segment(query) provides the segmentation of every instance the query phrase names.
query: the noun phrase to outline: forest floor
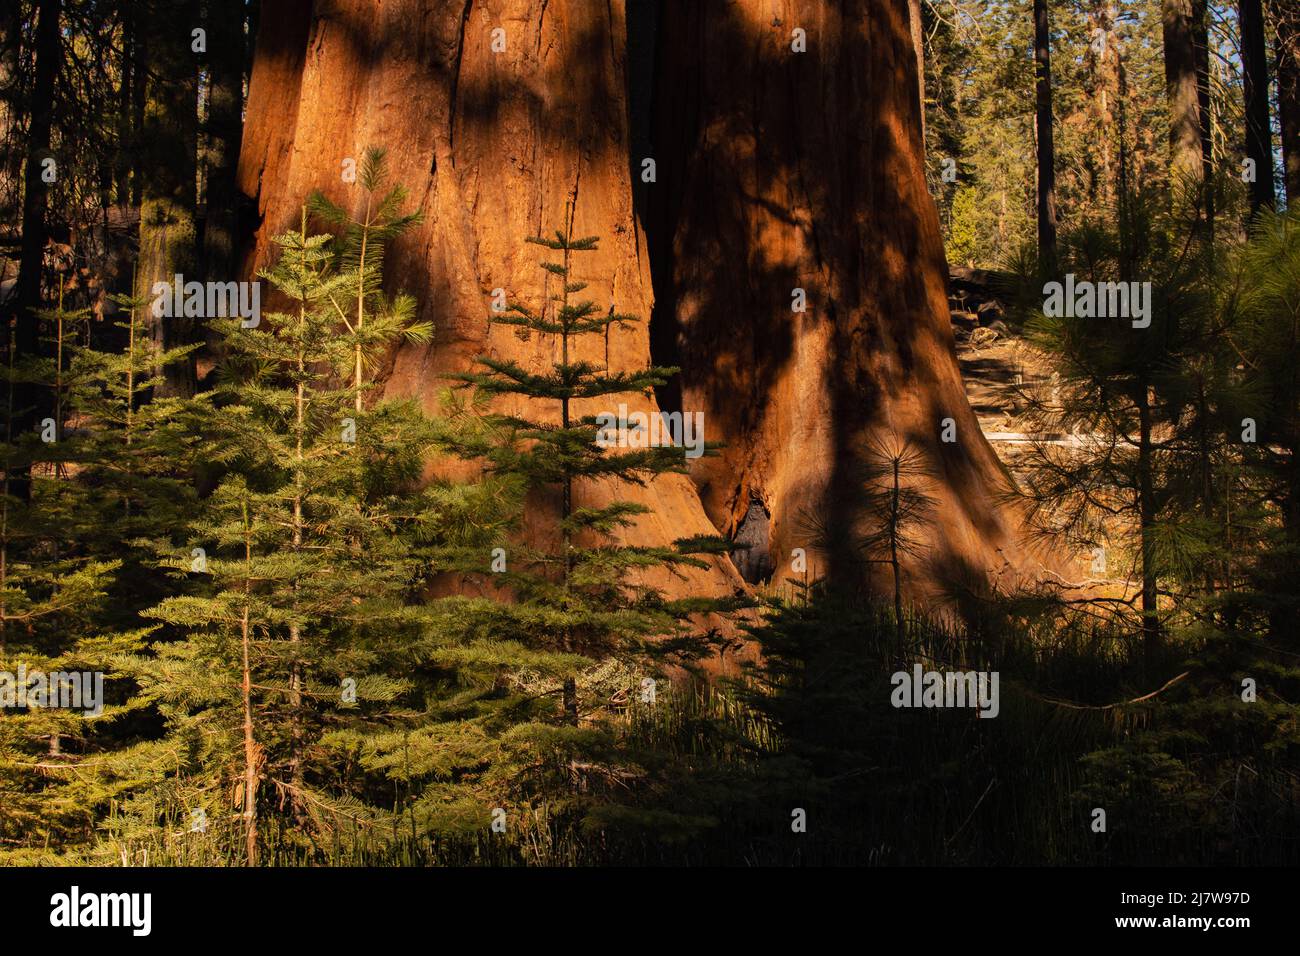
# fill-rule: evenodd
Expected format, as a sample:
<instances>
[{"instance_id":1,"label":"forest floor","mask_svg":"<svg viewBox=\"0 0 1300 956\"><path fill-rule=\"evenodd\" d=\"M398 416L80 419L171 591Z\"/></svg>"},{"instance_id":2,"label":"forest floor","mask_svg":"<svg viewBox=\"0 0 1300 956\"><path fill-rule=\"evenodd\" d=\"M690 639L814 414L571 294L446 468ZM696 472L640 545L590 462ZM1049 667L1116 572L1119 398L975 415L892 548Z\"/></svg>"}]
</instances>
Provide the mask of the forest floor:
<instances>
[{"instance_id":1,"label":"forest floor","mask_svg":"<svg viewBox=\"0 0 1300 956\"><path fill-rule=\"evenodd\" d=\"M1022 391L1049 379L1051 373L1044 359L1028 346L1015 332L1003 327L990 342L982 335L973 336L957 328L957 355L968 399L977 417L982 431L1001 459L1014 474L1019 474L1022 457L1030 450L1031 426L1024 420L1025 402Z\"/></svg>"},{"instance_id":2,"label":"forest floor","mask_svg":"<svg viewBox=\"0 0 1300 956\"><path fill-rule=\"evenodd\" d=\"M1074 445L1082 436L1038 433L1026 414L1026 391L1033 391L1052 379L1052 370L1047 358L1030 346L1017 330L998 320L989 327L968 325L960 312L953 316L957 355L966 393L984 435L1018 484L1023 482L1034 462L1034 442L1041 440L1064 446ZM1096 552L1079 551L1070 576L1075 597L1094 596L1132 600L1136 585L1134 556L1121 550L1105 565L1089 567ZM1094 544L1130 540L1134 529L1125 517L1113 517L1102 521L1102 539Z\"/></svg>"}]
</instances>

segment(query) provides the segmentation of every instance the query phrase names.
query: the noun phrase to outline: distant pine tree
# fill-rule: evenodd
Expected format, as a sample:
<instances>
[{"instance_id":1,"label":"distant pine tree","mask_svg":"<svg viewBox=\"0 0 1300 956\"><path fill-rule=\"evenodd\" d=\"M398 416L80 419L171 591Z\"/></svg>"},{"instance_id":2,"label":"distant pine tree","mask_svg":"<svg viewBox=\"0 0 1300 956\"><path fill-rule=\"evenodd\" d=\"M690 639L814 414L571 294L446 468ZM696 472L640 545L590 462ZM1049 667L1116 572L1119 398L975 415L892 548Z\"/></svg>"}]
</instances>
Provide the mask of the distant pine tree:
<instances>
[{"instance_id":1,"label":"distant pine tree","mask_svg":"<svg viewBox=\"0 0 1300 956\"><path fill-rule=\"evenodd\" d=\"M1092 221L1062 234L1060 279L1073 274L1083 294L1094 293L1098 314L1077 314L1073 302L1046 309L1041 278L1028 280L1039 289L1038 309L1026 325L1029 340L1053 370L1052 378L1021 389L1032 432L1052 439L1035 443L1025 459L1020 498L1032 520L1085 553L1101 548L1093 576L1114 581L1133 577L1137 592L1132 601L1109 593L1092 602L1089 611L1132 624L1130 612L1136 604L1149 677L1159 676L1168 621L1159 596L1175 582L1204 590L1207 559L1223 524L1221 485L1226 411L1232 400L1232 353L1216 322L1213 292L1206 278L1215 274L1216 248L1194 236L1195 218L1168 211L1167 198L1148 188L1122 196L1113 222ZM1146 314L1108 314L1108 284L1144 294Z\"/></svg>"}]
</instances>

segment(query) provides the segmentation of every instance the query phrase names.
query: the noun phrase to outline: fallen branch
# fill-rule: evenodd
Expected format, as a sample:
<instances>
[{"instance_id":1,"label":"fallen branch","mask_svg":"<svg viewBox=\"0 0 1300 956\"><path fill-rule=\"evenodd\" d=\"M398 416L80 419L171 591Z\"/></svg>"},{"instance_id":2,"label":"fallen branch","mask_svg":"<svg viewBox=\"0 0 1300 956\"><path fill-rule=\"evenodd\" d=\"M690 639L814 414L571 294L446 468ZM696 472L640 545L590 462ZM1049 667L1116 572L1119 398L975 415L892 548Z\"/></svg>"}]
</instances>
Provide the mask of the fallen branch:
<instances>
[{"instance_id":1,"label":"fallen branch","mask_svg":"<svg viewBox=\"0 0 1300 956\"><path fill-rule=\"evenodd\" d=\"M1105 711L1150 700L1189 676L1191 672L1185 671L1170 680L1160 688L1148 694L1129 700L1103 705L1085 705L1049 698L1030 692L1026 692L1030 696L1047 703L1076 710Z\"/></svg>"}]
</instances>

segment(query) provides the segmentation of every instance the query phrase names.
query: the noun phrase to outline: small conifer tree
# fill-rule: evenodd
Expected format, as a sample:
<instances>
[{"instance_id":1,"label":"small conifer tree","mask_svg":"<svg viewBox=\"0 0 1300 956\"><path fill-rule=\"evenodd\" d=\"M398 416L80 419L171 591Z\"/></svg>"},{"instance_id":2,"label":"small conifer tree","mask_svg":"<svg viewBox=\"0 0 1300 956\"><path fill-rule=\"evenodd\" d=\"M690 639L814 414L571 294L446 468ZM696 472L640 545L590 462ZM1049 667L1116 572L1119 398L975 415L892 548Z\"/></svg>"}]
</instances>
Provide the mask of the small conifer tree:
<instances>
[{"instance_id":1,"label":"small conifer tree","mask_svg":"<svg viewBox=\"0 0 1300 956\"><path fill-rule=\"evenodd\" d=\"M425 337L428 332L409 323L410 307L375 320L368 293L349 323L338 306L358 286L377 286L377 277L358 278L357 268L337 268L330 235L308 235L304 208L301 229L276 237L282 256L261 274L291 305L251 329L235 318L214 323L229 356L213 417L214 455L229 459L229 469L210 498L191 551L178 562L180 571L206 576L211 585L202 593L168 598L150 613L185 637L162 648L148 681L176 739L184 741L191 759L171 781L170 806L158 806L155 793L139 795L136 810L166 816L202 812L205 819L242 832L245 861L259 859L259 816L283 805L289 816L277 822L309 838L344 825L373 825L373 816L330 762L337 756L320 742L331 731L369 726L410 687L395 662L395 648L418 632L408 599L421 571L408 531L420 521L421 502L415 489L432 436L427 421L412 402L361 402L374 380L352 376L360 353L363 369L373 365L376 350L400 336ZM370 183L382 181L382 156L373 156Z\"/></svg>"},{"instance_id":2,"label":"small conifer tree","mask_svg":"<svg viewBox=\"0 0 1300 956\"><path fill-rule=\"evenodd\" d=\"M22 379L52 392L52 417L40 422L37 435L7 436L0 510L0 672L5 672L4 719L0 721L0 786L5 792L4 845L55 854L83 849L93 840L95 823L109 812L113 801L143 780L152 745L125 728L149 703L134 680L133 662L146 647L152 630L136 617L165 587L152 565L156 550L183 533L190 483L175 474L191 463L193 442L180 424L190 403L172 399L145 404L140 399L160 380L152 371L182 359L189 349L160 351L145 334L138 303L123 298L125 321L114 324L126 342L122 351L94 347L89 310L67 308L61 286L57 304L39 313L50 330L47 355L5 370L7 422L14 421L13 384ZM10 494L8 477L17 461L32 479L26 500ZM27 693L43 684L49 699Z\"/></svg>"},{"instance_id":3,"label":"small conifer tree","mask_svg":"<svg viewBox=\"0 0 1300 956\"><path fill-rule=\"evenodd\" d=\"M528 400L536 415L481 414L489 431L471 442L453 435L447 442L459 455L486 461L489 474L533 494L528 500L537 503L548 491L558 497L557 526L548 544L510 546L508 564L491 577L514 596L494 611L494 627L505 623L523 647L547 656L549 670L539 673L534 692L558 698L559 707L540 717L528 733L530 743L549 756L603 753L606 761L621 759L601 736L599 691L624 691L671 656L684 661L703 652L704 642L690 634L687 619L692 612L724 609L733 603L700 598L672 602L642 576L655 568L708 567L705 555L725 553L729 546L723 538L697 537L658 547L623 544L616 535L649 509L638 503L617 500L603 506L580 506L575 496L579 483L602 479L644 485L663 473L686 471L685 449L672 444L653 445L638 429L644 426L614 413L615 397L647 393L677 372L661 366L615 372L578 356L577 341L638 320L577 297L587 286L575 277L575 257L597 248L597 237L574 237L571 205L563 228L552 237L527 240L556 255L540 266L557 283L537 311L517 301L489 315L490 321L517 329L519 335L554 336L558 360L550 371L534 373L510 359L480 357L481 370L456 375L482 401L508 395ZM463 573L485 573L489 560L481 553L460 555L453 566ZM579 762L592 768L602 760Z\"/></svg>"}]
</instances>

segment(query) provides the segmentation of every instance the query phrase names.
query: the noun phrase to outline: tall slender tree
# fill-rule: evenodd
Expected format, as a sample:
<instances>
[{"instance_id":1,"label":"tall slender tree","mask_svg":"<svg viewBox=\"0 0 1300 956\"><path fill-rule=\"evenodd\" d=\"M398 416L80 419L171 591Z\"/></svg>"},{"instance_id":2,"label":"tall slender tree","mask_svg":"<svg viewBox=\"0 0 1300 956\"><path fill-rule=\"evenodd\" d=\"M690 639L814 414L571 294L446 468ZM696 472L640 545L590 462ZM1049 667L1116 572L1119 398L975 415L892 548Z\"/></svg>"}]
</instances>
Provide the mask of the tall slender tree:
<instances>
[{"instance_id":1,"label":"tall slender tree","mask_svg":"<svg viewBox=\"0 0 1300 956\"><path fill-rule=\"evenodd\" d=\"M1250 185L1250 210L1252 217L1265 208L1274 208L1275 190L1269 98L1269 75L1265 24L1261 0L1240 0L1238 5L1242 52L1242 67L1246 122L1246 155L1253 165L1253 179Z\"/></svg>"},{"instance_id":2,"label":"tall slender tree","mask_svg":"<svg viewBox=\"0 0 1300 956\"><path fill-rule=\"evenodd\" d=\"M145 335L141 312L125 300L124 349L104 351L85 345L89 310L68 307L61 296L55 305L38 313L49 331L43 357L4 370L5 412L12 412L13 384L19 377L40 382L52 397L50 416L41 421L40 433L6 447L0 502L0 673L40 672L51 687L101 692L96 713L58 703L20 705L0 720L0 788L7 794L0 818L0 843L21 858L85 849L114 801L150 779L149 766L165 758L157 741L140 739L128 729L152 704L133 679L153 629L137 615L166 588L151 559L182 539L195 502L186 473L193 465L198 430L178 399L139 403L156 383L153 369L184 357L178 353L158 355ZM7 493L16 456L27 463L33 493L25 503Z\"/></svg>"},{"instance_id":3,"label":"tall slender tree","mask_svg":"<svg viewBox=\"0 0 1300 956\"><path fill-rule=\"evenodd\" d=\"M278 237L284 255L262 275L289 301L290 310L264 315L265 327L247 328L237 319L219 319L213 324L225 337L224 399L205 428L213 458L229 465L195 529L196 564L187 556L182 568L211 582L201 594L170 597L148 613L184 636L147 675L147 688L158 700L177 744L203 737L207 741L171 778L172 793L238 833L248 863L256 862L262 815L273 801L288 809L284 817L303 838L345 823L365 826L376 809L355 805L354 778L320 769L337 756L321 743L326 733L350 733L355 742L383 728L409 685L396 658L419 638L418 615L409 609L421 566L410 536L425 506L415 487L433 438L426 420L411 402L382 403L357 414L351 375L355 342L338 309L357 281L349 269L336 269L330 235L308 235L305 206L299 230ZM162 812L150 794L137 795L137 813ZM372 333L366 355L392 342ZM234 815L221 797L234 783ZM273 798L259 796L263 785L273 789ZM397 337L407 330L388 325Z\"/></svg>"},{"instance_id":4,"label":"tall slender tree","mask_svg":"<svg viewBox=\"0 0 1300 956\"><path fill-rule=\"evenodd\" d=\"M1214 132L1215 124L1214 100L1212 94L1213 85L1210 62L1210 11L1207 0L1193 0L1193 17L1198 93L1200 109L1202 156L1202 171L1206 186L1205 190L1204 211L1209 236L1213 241L1219 196L1215 184Z\"/></svg>"},{"instance_id":5,"label":"tall slender tree","mask_svg":"<svg viewBox=\"0 0 1300 956\"><path fill-rule=\"evenodd\" d=\"M1036 73L1037 196L1038 249L1040 264L1045 273L1055 272L1057 259L1057 240L1058 218L1056 187L1053 98L1051 64L1051 29L1047 0L1034 0L1034 54Z\"/></svg>"},{"instance_id":6,"label":"tall slender tree","mask_svg":"<svg viewBox=\"0 0 1300 956\"><path fill-rule=\"evenodd\" d=\"M1170 122L1169 133L1170 155L1169 160L1176 188L1201 190L1206 175L1204 147L1205 118L1202 114L1201 81L1198 68L1199 50L1204 38L1199 36L1205 25L1197 17L1204 14L1203 5L1196 0L1162 0L1161 8L1165 74Z\"/></svg>"},{"instance_id":7,"label":"tall slender tree","mask_svg":"<svg viewBox=\"0 0 1300 956\"><path fill-rule=\"evenodd\" d=\"M1275 0L1268 5L1275 31L1275 45L1278 86L1278 107L1285 174L1285 184L1288 209L1300 205L1300 11L1292 4Z\"/></svg>"},{"instance_id":8,"label":"tall slender tree","mask_svg":"<svg viewBox=\"0 0 1300 956\"><path fill-rule=\"evenodd\" d=\"M207 32L207 102L204 168L205 196L202 260L204 278L214 282L231 279L235 267L236 191L235 179L242 122L244 61L245 57L245 0L208 0L204 22Z\"/></svg>"},{"instance_id":9,"label":"tall slender tree","mask_svg":"<svg viewBox=\"0 0 1300 956\"><path fill-rule=\"evenodd\" d=\"M45 181L46 160L54 160L57 177L57 159L50 154L56 84L62 63L60 24L62 0L39 0L36 10L35 78L32 93L32 109L24 167L21 246L18 277L6 318L13 328L12 336L7 337L13 367L35 359L39 351L38 311L42 298L42 281L47 234L48 185ZM39 407L46 405L43 391L34 380L20 380L14 384L11 433L15 436L27 435L37 421ZM20 469L7 477L9 492L22 500L30 496L30 484L27 474Z\"/></svg>"},{"instance_id":10,"label":"tall slender tree","mask_svg":"<svg viewBox=\"0 0 1300 956\"><path fill-rule=\"evenodd\" d=\"M143 84L144 107L137 166L141 181L139 243L135 295L152 300L155 283L171 284L177 274L197 279L199 256L196 219L199 48L208 42L193 32L202 29L197 16L197 0L163 4L156 0L142 0L141 62L147 65L144 76L136 79ZM189 344L195 328L194 315L152 316L151 334L162 350ZM195 364L192 356L188 361L165 367L161 393L188 397L196 391Z\"/></svg>"},{"instance_id":11,"label":"tall slender tree","mask_svg":"<svg viewBox=\"0 0 1300 956\"><path fill-rule=\"evenodd\" d=\"M922 143L926 143L926 67L923 12L922 5L923 0L908 0L909 26L915 52L920 120L922 135Z\"/></svg>"}]
</instances>

